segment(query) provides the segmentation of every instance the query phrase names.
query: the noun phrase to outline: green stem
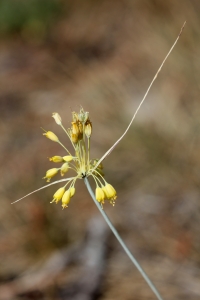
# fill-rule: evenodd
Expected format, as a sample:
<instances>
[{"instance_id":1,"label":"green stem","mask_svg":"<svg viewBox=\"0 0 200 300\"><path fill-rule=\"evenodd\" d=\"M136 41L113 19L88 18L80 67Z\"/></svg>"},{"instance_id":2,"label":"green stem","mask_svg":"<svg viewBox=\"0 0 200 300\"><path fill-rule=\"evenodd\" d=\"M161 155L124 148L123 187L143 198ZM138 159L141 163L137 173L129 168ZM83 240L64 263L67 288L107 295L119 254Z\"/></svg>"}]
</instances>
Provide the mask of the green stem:
<instances>
[{"instance_id":1,"label":"green stem","mask_svg":"<svg viewBox=\"0 0 200 300\"><path fill-rule=\"evenodd\" d=\"M132 262L138 270L151 289L156 296L158 300L163 300L163 299L152 282L151 281L140 265L131 253L127 247L117 231L101 206L96 199L91 187L87 178L84 178L84 181L89 193L100 212L108 225L120 244Z\"/></svg>"}]
</instances>

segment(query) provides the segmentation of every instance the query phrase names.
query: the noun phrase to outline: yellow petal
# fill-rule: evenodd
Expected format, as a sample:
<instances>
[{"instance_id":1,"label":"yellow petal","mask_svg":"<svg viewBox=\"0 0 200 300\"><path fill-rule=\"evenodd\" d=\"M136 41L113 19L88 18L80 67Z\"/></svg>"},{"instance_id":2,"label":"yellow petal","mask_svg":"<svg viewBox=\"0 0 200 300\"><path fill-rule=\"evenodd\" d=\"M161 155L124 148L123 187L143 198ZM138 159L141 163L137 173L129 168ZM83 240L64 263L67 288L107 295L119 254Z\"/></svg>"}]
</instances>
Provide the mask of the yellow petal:
<instances>
[{"instance_id":1,"label":"yellow petal","mask_svg":"<svg viewBox=\"0 0 200 300\"><path fill-rule=\"evenodd\" d=\"M69 201L70 203L71 195L69 188L64 194L62 198L62 205L63 209L67 207L68 207Z\"/></svg>"},{"instance_id":2,"label":"yellow petal","mask_svg":"<svg viewBox=\"0 0 200 300\"><path fill-rule=\"evenodd\" d=\"M99 187L97 187L95 192L96 200L99 202L103 202L105 198L105 195L103 189Z\"/></svg>"},{"instance_id":3,"label":"yellow petal","mask_svg":"<svg viewBox=\"0 0 200 300\"><path fill-rule=\"evenodd\" d=\"M52 202L56 202L57 203L60 199L61 201L61 197L62 198L65 191L65 188L63 187L61 188L59 188L53 196L53 198Z\"/></svg>"}]
</instances>

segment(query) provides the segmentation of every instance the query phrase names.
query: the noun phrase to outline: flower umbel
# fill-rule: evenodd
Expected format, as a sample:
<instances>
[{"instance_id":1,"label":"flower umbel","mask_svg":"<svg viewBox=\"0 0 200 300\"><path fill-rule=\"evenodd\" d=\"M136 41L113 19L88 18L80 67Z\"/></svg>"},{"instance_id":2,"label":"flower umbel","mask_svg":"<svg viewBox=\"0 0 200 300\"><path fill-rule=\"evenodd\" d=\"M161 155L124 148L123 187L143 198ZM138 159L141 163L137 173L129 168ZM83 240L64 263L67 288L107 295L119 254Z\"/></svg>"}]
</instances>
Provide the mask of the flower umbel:
<instances>
[{"instance_id":1,"label":"flower umbel","mask_svg":"<svg viewBox=\"0 0 200 300\"><path fill-rule=\"evenodd\" d=\"M62 156L57 155L48 159L55 164L62 163L62 165L58 168L53 168L47 171L44 178L49 182L51 178L58 174L60 170L60 175L63 176L71 169L77 174L68 180L67 184L63 187L57 190L53 197L53 202L58 203L62 198L62 207L64 208L68 207L70 200L75 194L75 184L77 179L82 179L86 177L92 176L95 182L96 186L96 198L99 203L100 201L101 207L104 203L104 200L108 200L114 206L117 195L115 190L111 185L106 182L104 178L103 167L102 163L98 164L99 159L90 159L90 140L92 132L92 124L89 118L89 112L85 112L82 107L79 113L76 112L72 112L72 118L71 127L66 130L62 124L62 119L58 113L53 113L52 117L54 118L56 123L61 126L69 138L73 148L74 154L73 156L69 150L65 148L65 147L54 133L50 131L44 133L45 136L51 140L60 144L64 148L68 155ZM67 185L69 185L69 189L65 191Z\"/></svg>"}]
</instances>

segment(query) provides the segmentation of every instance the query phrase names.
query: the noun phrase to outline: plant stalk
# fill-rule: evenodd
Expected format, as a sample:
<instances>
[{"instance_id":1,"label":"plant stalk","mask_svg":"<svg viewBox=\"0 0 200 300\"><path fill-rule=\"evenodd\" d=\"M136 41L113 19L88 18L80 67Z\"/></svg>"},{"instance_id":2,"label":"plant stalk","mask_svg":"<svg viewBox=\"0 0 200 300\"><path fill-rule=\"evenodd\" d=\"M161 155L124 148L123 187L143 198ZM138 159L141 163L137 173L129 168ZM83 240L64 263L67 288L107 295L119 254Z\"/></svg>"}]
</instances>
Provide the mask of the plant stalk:
<instances>
[{"instance_id":1,"label":"plant stalk","mask_svg":"<svg viewBox=\"0 0 200 300\"><path fill-rule=\"evenodd\" d=\"M102 208L98 201L96 199L94 194L92 190L89 182L87 178L85 176L84 181L89 193L100 212L108 225L120 244L132 262L138 270L142 276L153 292L159 300L163 300L163 299L156 288L140 265L136 259L129 250L122 239L112 223L105 212Z\"/></svg>"}]
</instances>

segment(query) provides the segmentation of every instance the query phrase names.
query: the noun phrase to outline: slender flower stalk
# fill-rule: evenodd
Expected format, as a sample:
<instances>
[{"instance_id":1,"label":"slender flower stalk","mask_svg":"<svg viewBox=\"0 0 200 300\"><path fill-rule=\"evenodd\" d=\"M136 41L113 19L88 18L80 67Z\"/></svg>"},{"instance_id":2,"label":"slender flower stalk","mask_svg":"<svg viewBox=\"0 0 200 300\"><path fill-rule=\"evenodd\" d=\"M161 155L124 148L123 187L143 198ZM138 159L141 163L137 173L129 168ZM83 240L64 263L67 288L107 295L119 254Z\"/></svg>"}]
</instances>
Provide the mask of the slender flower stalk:
<instances>
[{"instance_id":1,"label":"slender flower stalk","mask_svg":"<svg viewBox=\"0 0 200 300\"><path fill-rule=\"evenodd\" d=\"M114 226L101 206L96 199L87 178L84 178L84 181L90 195L100 212L108 225L120 244L126 253L127 255L138 270L153 292L159 300L163 300L163 299L156 288L138 262L132 254L122 239Z\"/></svg>"},{"instance_id":2,"label":"slender flower stalk","mask_svg":"<svg viewBox=\"0 0 200 300\"><path fill-rule=\"evenodd\" d=\"M176 44L181 34L186 23L185 22L182 27L180 33L166 56L160 66L149 86L144 96L136 110L126 130L121 136L100 159L90 159L90 141L92 133L92 124L89 117L89 112L85 112L82 107L79 112L72 112L72 118L71 127L67 129L63 126L61 116L57 113L53 113L52 117L53 117L57 125L59 125L64 131L71 142L74 153L74 155L67 149L53 132L49 131L45 131L43 135L52 141L61 145L67 153L63 156L57 155L53 156L49 160L57 165L61 162L61 166L47 170L46 174L43 178L50 182L51 179L59 174L63 177L70 170L76 173L73 177L61 179L46 185L32 192L13 202L12 204L17 202L34 193L55 184L65 182L64 186L60 187L54 194L51 203L60 203L63 209L67 208L71 200L75 193L75 184L78 179L83 179L91 196L105 220L121 245L128 256L141 274L156 296L158 300L162 300L162 298L155 287L127 247L104 211L103 206L106 200L114 206L117 198L117 193L114 187L104 179L104 175L102 161L108 156L127 133L135 118L138 112L145 100L152 86L163 66ZM89 184L88 177L92 177L96 185L95 196Z\"/></svg>"}]
</instances>

